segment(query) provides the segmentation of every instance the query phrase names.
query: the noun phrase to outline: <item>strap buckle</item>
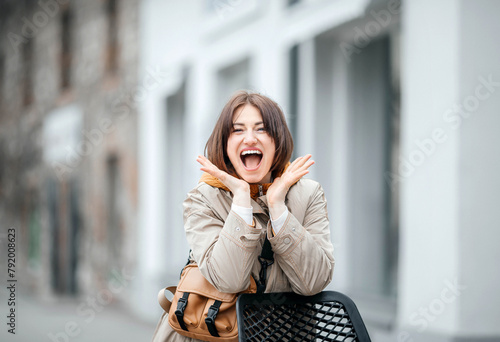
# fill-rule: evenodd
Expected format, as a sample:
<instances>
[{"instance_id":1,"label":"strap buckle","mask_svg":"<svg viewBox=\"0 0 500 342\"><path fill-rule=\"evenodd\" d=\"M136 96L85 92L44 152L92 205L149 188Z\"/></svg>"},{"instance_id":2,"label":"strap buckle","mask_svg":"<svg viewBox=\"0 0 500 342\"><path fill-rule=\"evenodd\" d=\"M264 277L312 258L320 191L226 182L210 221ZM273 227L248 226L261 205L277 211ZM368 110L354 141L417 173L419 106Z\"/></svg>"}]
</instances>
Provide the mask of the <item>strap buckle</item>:
<instances>
[{"instance_id":1,"label":"strap buckle","mask_svg":"<svg viewBox=\"0 0 500 342\"><path fill-rule=\"evenodd\" d=\"M205 320L207 324L213 324L215 323L215 319L219 311L219 308L213 305L211 306L210 306L207 313L207 317Z\"/></svg>"},{"instance_id":2,"label":"strap buckle","mask_svg":"<svg viewBox=\"0 0 500 342\"><path fill-rule=\"evenodd\" d=\"M267 271L268 266L272 265L274 262L274 260L270 260L266 259L259 255L258 259L261 264L261 269L259 275L260 279L257 285L257 291L258 293L262 293L264 292L266 287Z\"/></svg>"},{"instance_id":3,"label":"strap buckle","mask_svg":"<svg viewBox=\"0 0 500 342\"><path fill-rule=\"evenodd\" d=\"M263 245L261 253L258 257L258 259L261 265L261 269L259 275L259 281L257 284L257 293L264 293L266 287L267 269L270 266L274 263L274 255L270 241L266 235Z\"/></svg>"},{"instance_id":4,"label":"strap buckle","mask_svg":"<svg viewBox=\"0 0 500 342\"><path fill-rule=\"evenodd\" d=\"M274 264L274 260L272 260L266 259L261 256L258 256L258 259L262 266L265 267L263 266L267 267L273 264Z\"/></svg>"},{"instance_id":5,"label":"strap buckle","mask_svg":"<svg viewBox=\"0 0 500 342\"><path fill-rule=\"evenodd\" d=\"M215 337L219 337L215 324L215 320L218 313L219 313L219 309L222 302L217 300L215 300L214 304L212 304L209 308L207 313L207 317L205 318L205 322L209 331L211 335Z\"/></svg>"},{"instance_id":6,"label":"strap buckle","mask_svg":"<svg viewBox=\"0 0 500 342\"><path fill-rule=\"evenodd\" d=\"M177 307L174 313L177 318L179 324L183 330L188 331L187 327L183 319L185 309L186 309L187 304L188 300L189 292L185 292L182 297L178 299Z\"/></svg>"},{"instance_id":7,"label":"strap buckle","mask_svg":"<svg viewBox=\"0 0 500 342\"><path fill-rule=\"evenodd\" d=\"M179 298L178 301L177 309L175 311L175 315L178 316L183 316L184 314L185 309L187 305L187 299L183 298Z\"/></svg>"}]
</instances>

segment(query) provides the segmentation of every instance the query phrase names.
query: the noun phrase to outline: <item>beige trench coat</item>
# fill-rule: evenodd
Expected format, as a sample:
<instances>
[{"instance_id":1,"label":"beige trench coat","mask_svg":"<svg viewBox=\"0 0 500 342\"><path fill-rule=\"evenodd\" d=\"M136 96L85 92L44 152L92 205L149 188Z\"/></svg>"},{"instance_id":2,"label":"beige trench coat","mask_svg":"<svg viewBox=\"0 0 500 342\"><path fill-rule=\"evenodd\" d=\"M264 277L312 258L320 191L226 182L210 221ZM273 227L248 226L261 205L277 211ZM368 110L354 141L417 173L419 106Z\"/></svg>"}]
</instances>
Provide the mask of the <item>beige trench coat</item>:
<instances>
[{"instance_id":1,"label":"beige trench coat","mask_svg":"<svg viewBox=\"0 0 500 342\"><path fill-rule=\"evenodd\" d=\"M261 266L258 260L267 232L274 254L275 263L269 266L265 292L293 292L304 295L312 295L322 291L331 282L334 266L333 248L330 238L330 230L325 196L320 184L310 179L302 179L290 188L285 203L289 211L285 224L276 236L272 236L272 232L266 196L251 200L256 227L251 227L231 209L232 193L201 182L191 191L184 202L184 224L188 242L192 249L191 258L196 261L202 274L221 292L237 293L249 287L251 274L258 281ZM161 318L153 338L153 342L174 341L197 341L178 334L169 327L167 320L169 316L165 313Z\"/></svg>"}]
</instances>

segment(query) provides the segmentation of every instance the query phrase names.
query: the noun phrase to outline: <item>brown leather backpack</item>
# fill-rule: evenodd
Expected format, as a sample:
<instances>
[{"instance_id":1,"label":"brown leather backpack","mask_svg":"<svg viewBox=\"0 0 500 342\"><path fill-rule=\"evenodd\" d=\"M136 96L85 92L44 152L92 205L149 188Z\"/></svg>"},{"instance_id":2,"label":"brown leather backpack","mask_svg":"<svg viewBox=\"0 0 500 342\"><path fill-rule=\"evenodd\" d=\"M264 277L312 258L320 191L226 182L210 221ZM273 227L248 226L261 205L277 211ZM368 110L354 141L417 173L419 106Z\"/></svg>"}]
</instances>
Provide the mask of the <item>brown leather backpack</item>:
<instances>
[{"instance_id":1,"label":"brown leather backpack","mask_svg":"<svg viewBox=\"0 0 500 342\"><path fill-rule=\"evenodd\" d=\"M168 318L169 325L178 333L184 336L205 341L214 342L226 341L229 342L238 342L238 330L236 314L236 301L239 293L235 294L225 293L220 292L204 278L196 264L190 264L185 267L182 273L181 278L177 287L170 287L160 290L158 297L159 302L163 309L169 313ZM254 293L258 290L255 281L251 276L251 283L248 289L240 293ZM173 300L169 301L165 296L165 289L174 294Z\"/></svg>"}]
</instances>

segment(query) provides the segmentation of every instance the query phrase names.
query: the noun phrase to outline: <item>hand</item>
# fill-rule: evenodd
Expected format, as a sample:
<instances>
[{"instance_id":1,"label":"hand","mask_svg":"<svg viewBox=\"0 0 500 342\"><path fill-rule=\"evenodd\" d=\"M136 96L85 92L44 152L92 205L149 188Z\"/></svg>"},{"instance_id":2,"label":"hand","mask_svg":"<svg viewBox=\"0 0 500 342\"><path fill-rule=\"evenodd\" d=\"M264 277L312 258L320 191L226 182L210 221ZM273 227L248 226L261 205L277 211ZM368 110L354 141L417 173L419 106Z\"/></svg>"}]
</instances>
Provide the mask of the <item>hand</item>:
<instances>
[{"instance_id":1,"label":"hand","mask_svg":"<svg viewBox=\"0 0 500 342\"><path fill-rule=\"evenodd\" d=\"M220 180L233 194L233 200L234 204L244 207L249 208L251 207L250 194L250 187L248 183L243 179L239 179L221 170L216 166L212 163L204 156L199 155L196 160L203 166L199 169L206 172Z\"/></svg>"},{"instance_id":2,"label":"hand","mask_svg":"<svg viewBox=\"0 0 500 342\"><path fill-rule=\"evenodd\" d=\"M312 156L309 154L305 156L300 157L293 161L283 174L275 179L267 192L267 199L272 218L277 219L286 209L284 202L289 189L296 182L305 175L309 173L308 168L314 164L314 160L309 160Z\"/></svg>"}]
</instances>

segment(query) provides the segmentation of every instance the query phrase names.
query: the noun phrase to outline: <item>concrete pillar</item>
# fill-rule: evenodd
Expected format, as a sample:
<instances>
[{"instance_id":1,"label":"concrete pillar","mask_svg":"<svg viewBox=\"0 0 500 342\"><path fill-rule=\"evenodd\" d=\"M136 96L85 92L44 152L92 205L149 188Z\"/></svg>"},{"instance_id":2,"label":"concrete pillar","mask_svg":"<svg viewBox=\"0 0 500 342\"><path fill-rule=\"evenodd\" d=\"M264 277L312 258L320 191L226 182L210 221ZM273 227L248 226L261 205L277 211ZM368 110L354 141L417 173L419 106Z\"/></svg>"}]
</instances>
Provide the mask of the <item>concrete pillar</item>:
<instances>
[{"instance_id":1,"label":"concrete pillar","mask_svg":"<svg viewBox=\"0 0 500 342\"><path fill-rule=\"evenodd\" d=\"M461 43L459 47L459 99L457 103L463 110L456 109L449 116L456 120L452 123L460 136L459 187L459 198L460 202L459 221L458 257L461 282L467 286L458 300L460 307L457 320L459 334L466 336L488 336L500 338L500 268L498 264L500 257L500 213L498 209L500 201L500 44L498 39L500 2L492 0L483 0L473 4L468 1L462 0L460 4L460 29Z\"/></svg>"},{"instance_id":2,"label":"concrete pillar","mask_svg":"<svg viewBox=\"0 0 500 342\"><path fill-rule=\"evenodd\" d=\"M165 278L166 270L162 268L166 264L160 261L167 259L166 249L161 247L167 242L166 229L160 229L166 226L164 206L166 202L165 192L157 190L166 188L165 179L166 167L164 158L158 158L161 153L160 149L166 144L165 124L164 119L161 115L162 111L157 108L158 103L154 101L148 101L143 104L139 118L139 221L140 225L137 229L138 254L137 267L138 276L135 283L136 310L144 316L150 318L158 316L159 310L156 300L151 294L159 290L159 286Z\"/></svg>"},{"instance_id":3,"label":"concrete pillar","mask_svg":"<svg viewBox=\"0 0 500 342\"><path fill-rule=\"evenodd\" d=\"M439 315L425 314L434 301L439 298L448 281L456 281L459 275L458 259L459 201L458 195L459 177L458 171L459 149L458 131L450 131L448 124L443 119L443 115L459 98L458 75L459 55L459 6L456 0L446 0L438 3L428 1L406 2L403 11L402 44L402 71L401 156L398 175L401 191L400 295L398 316L401 326L416 336L426 333L452 334L456 329L459 306L456 300L447 304L446 310ZM432 153L420 148L431 141L437 141Z\"/></svg>"},{"instance_id":4,"label":"concrete pillar","mask_svg":"<svg viewBox=\"0 0 500 342\"><path fill-rule=\"evenodd\" d=\"M495 36L500 26L494 15L500 10L500 3L493 1L482 1L471 4L466 1L444 0L439 2L427 1L409 1L404 3L402 35L402 151L397 181L401 181L401 217L400 284L398 319L402 332L398 341L430 341L439 336L446 336L445 340L477 341L484 337L500 337L499 279L497 270L500 252L493 241L499 241L500 231L494 228L500 221L500 212L493 207L500 199L498 176L500 169L498 154L500 118L498 114L500 70L498 59L500 47ZM468 113L459 111L468 106Z\"/></svg>"},{"instance_id":5,"label":"concrete pillar","mask_svg":"<svg viewBox=\"0 0 500 342\"><path fill-rule=\"evenodd\" d=\"M297 132L300 145L295 147L297 156L302 156L308 154L315 156L315 124L315 92L316 88L315 69L315 40L308 40L299 45L299 78L298 125L299 128ZM309 178L316 179L315 175L317 170L313 167L308 175Z\"/></svg>"}]
</instances>

